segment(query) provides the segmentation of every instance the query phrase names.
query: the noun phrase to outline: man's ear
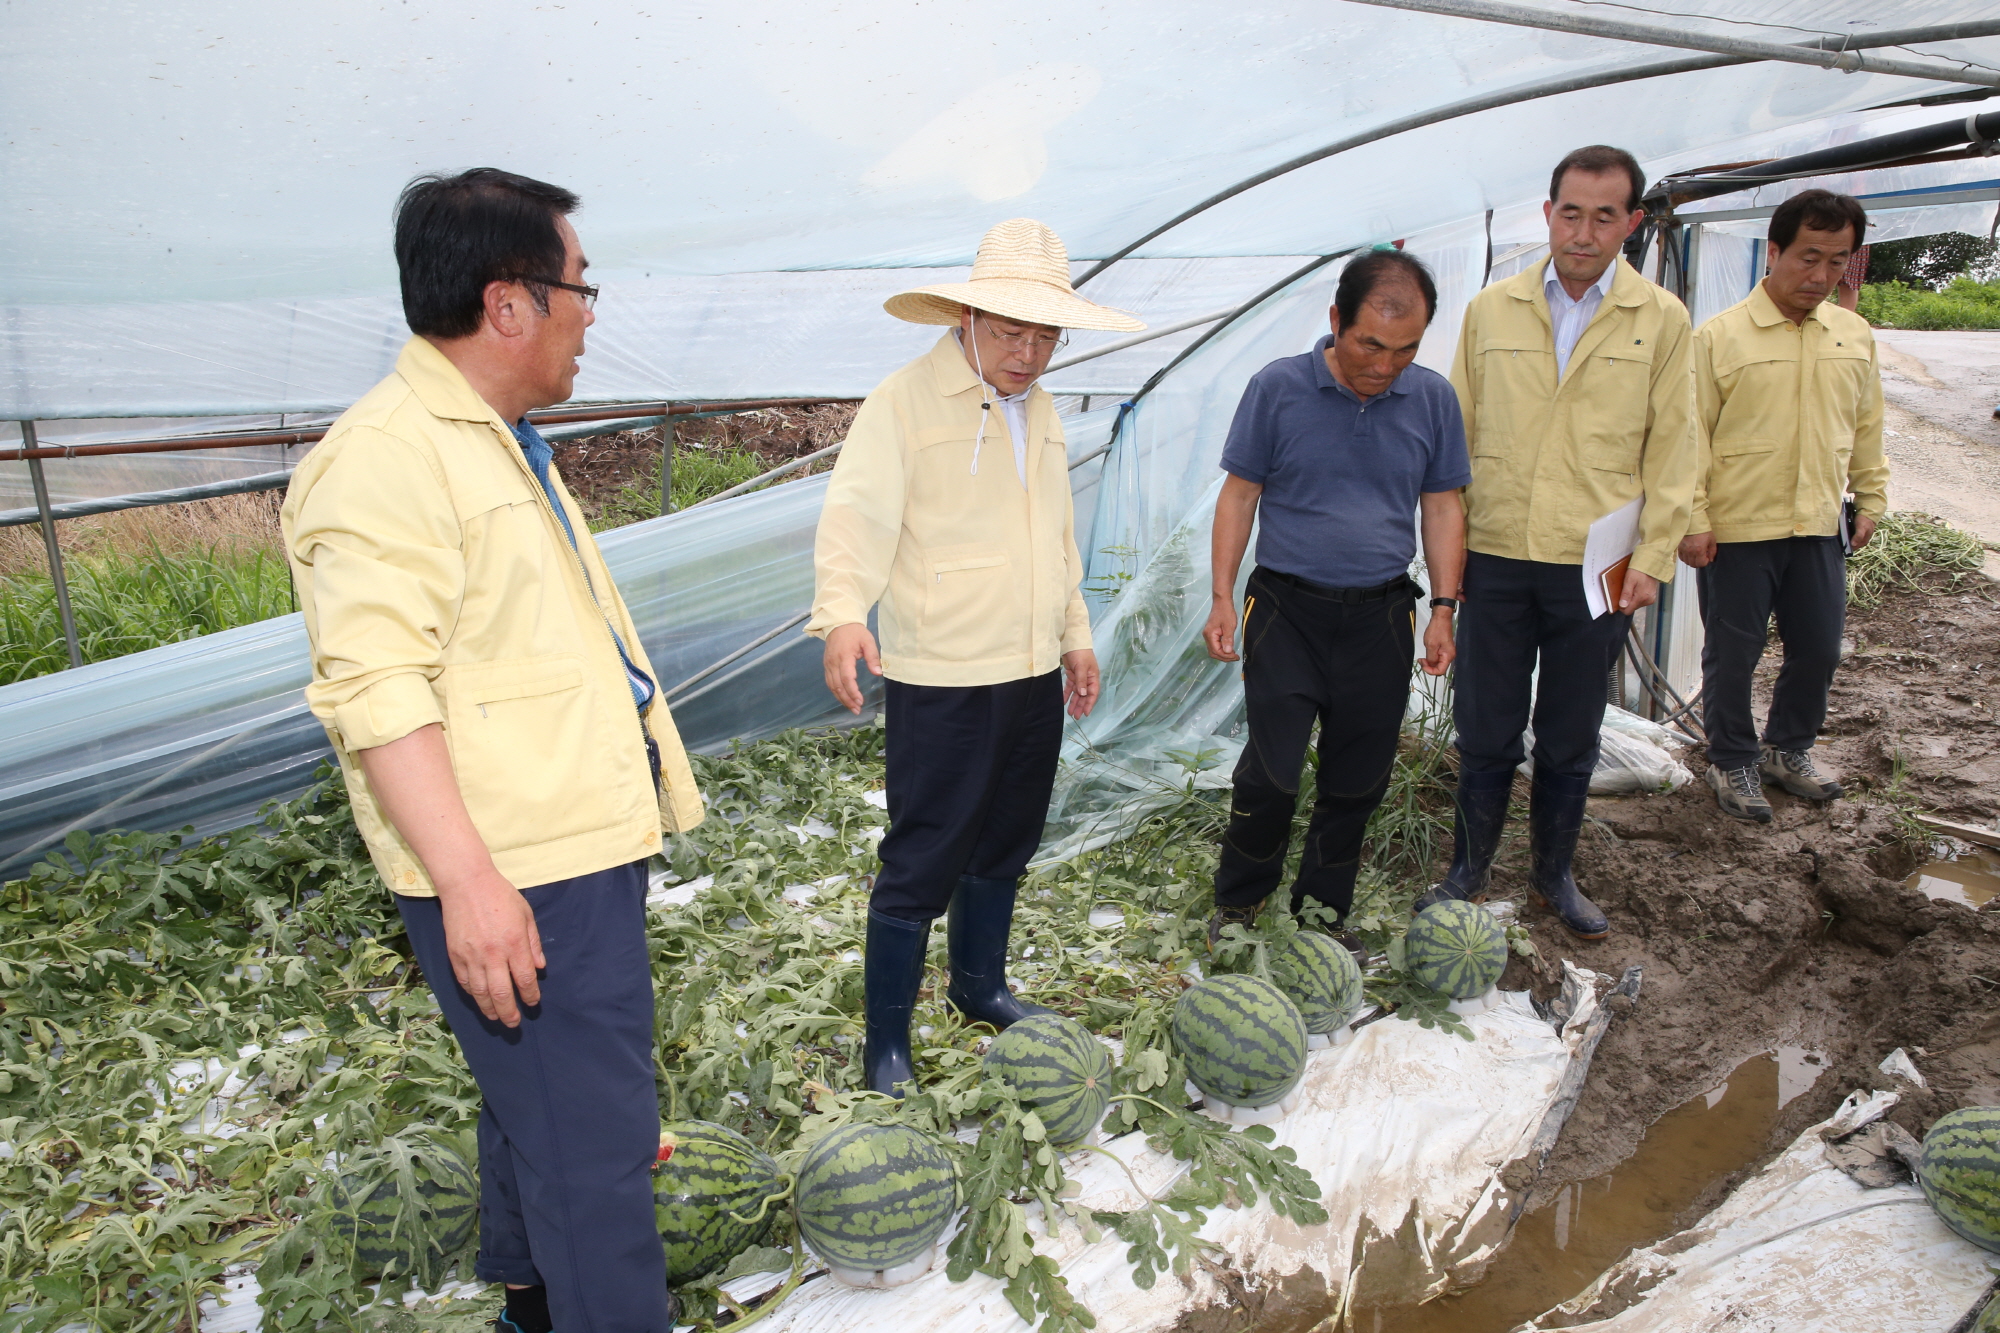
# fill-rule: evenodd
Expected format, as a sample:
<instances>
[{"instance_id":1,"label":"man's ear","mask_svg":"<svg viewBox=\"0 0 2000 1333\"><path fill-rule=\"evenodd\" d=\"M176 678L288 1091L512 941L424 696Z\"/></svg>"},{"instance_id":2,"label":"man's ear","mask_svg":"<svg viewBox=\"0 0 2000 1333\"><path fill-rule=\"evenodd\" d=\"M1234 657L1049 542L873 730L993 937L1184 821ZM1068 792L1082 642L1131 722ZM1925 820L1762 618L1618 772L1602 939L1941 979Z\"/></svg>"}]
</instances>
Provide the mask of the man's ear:
<instances>
[{"instance_id":1,"label":"man's ear","mask_svg":"<svg viewBox=\"0 0 2000 1333\"><path fill-rule=\"evenodd\" d=\"M487 284L482 294L485 323L503 337L519 336L526 330L521 306L526 298L525 289L517 283L495 280Z\"/></svg>"},{"instance_id":2,"label":"man's ear","mask_svg":"<svg viewBox=\"0 0 2000 1333\"><path fill-rule=\"evenodd\" d=\"M1329 310L1329 324L1332 335L1337 340L1340 334L1341 324L1339 312L1337 306L1331 306Z\"/></svg>"}]
</instances>

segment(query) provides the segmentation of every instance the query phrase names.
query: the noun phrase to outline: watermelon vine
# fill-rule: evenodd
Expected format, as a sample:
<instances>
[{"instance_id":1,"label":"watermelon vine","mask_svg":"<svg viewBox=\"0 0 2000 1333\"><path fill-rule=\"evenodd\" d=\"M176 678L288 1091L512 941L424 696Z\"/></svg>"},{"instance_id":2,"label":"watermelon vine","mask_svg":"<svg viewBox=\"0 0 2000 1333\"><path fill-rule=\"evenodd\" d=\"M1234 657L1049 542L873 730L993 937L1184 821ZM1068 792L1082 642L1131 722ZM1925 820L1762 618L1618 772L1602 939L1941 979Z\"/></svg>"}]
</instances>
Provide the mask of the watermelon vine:
<instances>
[{"instance_id":1,"label":"watermelon vine","mask_svg":"<svg viewBox=\"0 0 2000 1333\"><path fill-rule=\"evenodd\" d=\"M399 1297L470 1273L471 1248L451 1228L448 1155L469 1161L478 1094L411 958L392 904L366 858L336 775L302 798L268 808L259 825L210 839L151 834L75 835L0 897L0 1333L47 1333L73 1321L123 1333L182 1329L229 1274L255 1264L268 1330L414 1326ZM868 798L882 786L879 729L791 734L697 763L712 818L670 846L648 929L658 984L657 1044L663 1119L711 1119L743 1134L790 1170L817 1139L853 1120L893 1120L931 1133L955 1155L965 1213L945 1259L953 1279L981 1271L1003 1282L1016 1311L1049 1333L1094 1326L1037 1239L1066 1226L1122 1239L1142 1285L1201 1260L1200 1223L1212 1207L1261 1199L1301 1224L1322 1220L1318 1186L1265 1131L1237 1131L1184 1109L1183 1070L1167 1035L1172 1005L1206 953L1203 936L1219 811L1191 792L1123 842L1035 874L1023 885L1012 972L1029 996L1122 1043L1105 1135L1136 1131L1189 1165L1166 1194L1122 1214L1084 1209L1039 1116L980 1066L985 1030L967 1028L942 1001L943 929L915 1020L922 1091L899 1105L859 1088L863 890L885 816ZM718 1328L761 1316L720 1293L729 1278L792 1265L789 1211L767 1245L685 1290L691 1312ZM491 1315L492 1294L424 1315L425 1329L473 1328ZM1362 904L1391 936L1399 910L1386 880L1367 879Z\"/></svg>"}]
</instances>

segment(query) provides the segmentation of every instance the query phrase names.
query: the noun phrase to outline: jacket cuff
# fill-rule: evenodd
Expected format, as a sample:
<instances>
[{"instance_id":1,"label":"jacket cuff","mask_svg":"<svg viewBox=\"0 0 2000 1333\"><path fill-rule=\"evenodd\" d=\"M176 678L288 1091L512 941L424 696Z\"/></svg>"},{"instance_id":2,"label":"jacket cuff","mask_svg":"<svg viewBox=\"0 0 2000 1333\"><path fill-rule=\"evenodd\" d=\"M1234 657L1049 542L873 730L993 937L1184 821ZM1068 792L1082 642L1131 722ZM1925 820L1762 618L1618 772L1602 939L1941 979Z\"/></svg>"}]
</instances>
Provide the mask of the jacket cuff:
<instances>
[{"instance_id":1,"label":"jacket cuff","mask_svg":"<svg viewBox=\"0 0 2000 1333\"><path fill-rule=\"evenodd\" d=\"M815 607L811 617L803 628L805 635L824 640L832 630L845 624L856 623L866 626L868 618L868 608L861 608L857 611L852 607L837 603Z\"/></svg>"},{"instance_id":2,"label":"jacket cuff","mask_svg":"<svg viewBox=\"0 0 2000 1333\"><path fill-rule=\"evenodd\" d=\"M1706 514L1696 514L1690 520L1685 536L1704 535L1712 531L1712 525Z\"/></svg>"},{"instance_id":3,"label":"jacket cuff","mask_svg":"<svg viewBox=\"0 0 2000 1333\"><path fill-rule=\"evenodd\" d=\"M1677 547L1671 548L1650 544L1638 547L1632 555L1629 568L1646 574L1663 584L1671 582L1676 569Z\"/></svg>"},{"instance_id":4,"label":"jacket cuff","mask_svg":"<svg viewBox=\"0 0 2000 1333\"><path fill-rule=\"evenodd\" d=\"M331 719L345 749L351 753L385 745L430 724L444 722L429 680L420 672L406 671L384 677L368 685L357 697L333 707Z\"/></svg>"}]
</instances>

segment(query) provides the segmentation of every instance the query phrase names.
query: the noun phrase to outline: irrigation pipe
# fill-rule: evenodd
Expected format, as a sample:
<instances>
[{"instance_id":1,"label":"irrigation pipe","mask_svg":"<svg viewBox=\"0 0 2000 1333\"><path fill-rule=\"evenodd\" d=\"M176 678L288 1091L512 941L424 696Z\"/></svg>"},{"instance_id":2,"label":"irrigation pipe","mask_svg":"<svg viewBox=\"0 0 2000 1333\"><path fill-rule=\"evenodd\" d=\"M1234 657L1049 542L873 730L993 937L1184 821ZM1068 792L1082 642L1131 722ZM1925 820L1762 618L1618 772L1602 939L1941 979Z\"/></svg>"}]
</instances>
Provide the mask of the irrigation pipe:
<instances>
[{"instance_id":1,"label":"irrigation pipe","mask_svg":"<svg viewBox=\"0 0 2000 1333\"><path fill-rule=\"evenodd\" d=\"M169 490L103 497L51 506L49 514L53 520L65 520L137 508L177 503L276 489L285 486L292 474L287 470ZM23 525L36 522L40 515L37 509L0 510L0 527ZM40 460L30 460L36 466Z\"/></svg>"},{"instance_id":2,"label":"irrigation pipe","mask_svg":"<svg viewBox=\"0 0 2000 1333\"><path fill-rule=\"evenodd\" d=\"M1097 262L1074 282L1079 288L1123 258L1194 217L1264 183L1326 159L1381 140L1446 121L1543 98L1641 80L1751 63L1750 57L1710 55L1656 61L1611 71L1567 75L1478 95L1393 120L1270 167L1204 199ZM1927 41L1941 41L2000 35L2000 21L1982 20L1888 30L1845 37L1848 52ZM1801 49L1818 50L1818 43L1804 43Z\"/></svg>"}]
</instances>

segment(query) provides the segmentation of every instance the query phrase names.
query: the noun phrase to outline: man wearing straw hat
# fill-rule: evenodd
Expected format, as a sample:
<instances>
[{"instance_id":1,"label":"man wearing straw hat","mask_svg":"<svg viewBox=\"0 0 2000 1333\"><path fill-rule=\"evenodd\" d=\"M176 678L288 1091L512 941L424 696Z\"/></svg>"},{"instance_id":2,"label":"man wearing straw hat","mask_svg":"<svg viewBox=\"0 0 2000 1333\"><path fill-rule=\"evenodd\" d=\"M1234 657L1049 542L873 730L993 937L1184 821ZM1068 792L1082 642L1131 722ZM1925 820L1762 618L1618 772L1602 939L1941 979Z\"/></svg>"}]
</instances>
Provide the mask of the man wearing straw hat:
<instances>
[{"instance_id":1,"label":"man wearing straw hat","mask_svg":"<svg viewBox=\"0 0 2000 1333\"><path fill-rule=\"evenodd\" d=\"M885 302L887 313L913 323L950 326L928 353L893 373L863 402L831 478L815 542L816 595L808 632L824 639L827 686L851 712L862 708L856 659L885 679L888 830L871 896L865 956L866 1034L864 1077L868 1088L897 1095L913 1074L909 1030L933 919L948 912L949 1000L968 1020L1003 1028L1043 1009L1013 998L1005 979L1005 961L1018 881L1038 844L1053 786L1064 714L1085 717L1097 699L1100 681L1080 581L1065 441L1049 394L1035 383L1069 328L1138 332L1140 321L1073 294L1064 244L1042 223L1019 218L995 226L982 241L969 281L904 291ZM879 605L880 648L865 621Z\"/></svg>"}]
</instances>

